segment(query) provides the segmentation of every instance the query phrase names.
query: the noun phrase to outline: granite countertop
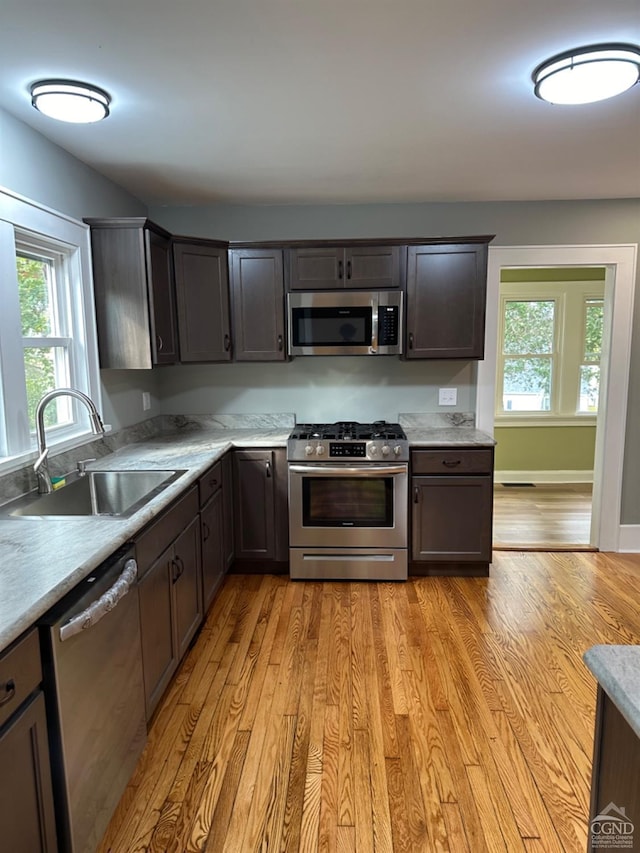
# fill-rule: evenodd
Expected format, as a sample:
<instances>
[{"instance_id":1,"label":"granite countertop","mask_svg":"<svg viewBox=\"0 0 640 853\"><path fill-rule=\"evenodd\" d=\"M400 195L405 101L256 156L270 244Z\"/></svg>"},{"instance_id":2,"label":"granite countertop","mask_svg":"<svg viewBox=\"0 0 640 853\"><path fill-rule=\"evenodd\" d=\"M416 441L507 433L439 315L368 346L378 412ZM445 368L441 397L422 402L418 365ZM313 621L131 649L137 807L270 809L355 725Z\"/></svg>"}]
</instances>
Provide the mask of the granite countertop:
<instances>
[{"instance_id":1,"label":"granite countertop","mask_svg":"<svg viewBox=\"0 0 640 853\"><path fill-rule=\"evenodd\" d=\"M640 645L596 645L589 649L583 656L587 666L596 678L602 688L621 713L636 734L640 739Z\"/></svg>"},{"instance_id":2,"label":"granite countertop","mask_svg":"<svg viewBox=\"0 0 640 853\"><path fill-rule=\"evenodd\" d=\"M142 430L143 439L114 450L105 449L98 460L88 465L88 470L182 469L186 472L130 517L2 517L0 510L0 651L5 648L118 548L132 538L190 486L229 449L247 447L284 447L295 420L294 415L235 416L171 416L171 429L150 437ZM401 415L399 421L405 429L411 447L446 446L491 446L496 443L490 435L474 429L468 415L458 415L454 417Z\"/></svg>"}]
</instances>

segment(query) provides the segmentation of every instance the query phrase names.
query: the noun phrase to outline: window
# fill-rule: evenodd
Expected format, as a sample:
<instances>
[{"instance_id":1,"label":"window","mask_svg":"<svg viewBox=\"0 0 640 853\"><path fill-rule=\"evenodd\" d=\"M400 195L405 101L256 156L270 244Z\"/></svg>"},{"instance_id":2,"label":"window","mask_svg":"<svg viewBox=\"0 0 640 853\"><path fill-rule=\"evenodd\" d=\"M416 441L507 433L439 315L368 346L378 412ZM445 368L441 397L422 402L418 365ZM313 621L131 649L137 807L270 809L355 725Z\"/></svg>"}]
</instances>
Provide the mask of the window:
<instances>
[{"instance_id":1,"label":"window","mask_svg":"<svg viewBox=\"0 0 640 853\"><path fill-rule=\"evenodd\" d=\"M604 281L602 272L602 281L514 281L501 283L500 314L500 333L496 395L496 419L501 423L555 421L586 419L597 414L604 313Z\"/></svg>"},{"instance_id":2,"label":"window","mask_svg":"<svg viewBox=\"0 0 640 853\"><path fill-rule=\"evenodd\" d=\"M0 295L3 307L0 317L0 470L4 472L25 464L35 455L35 413L38 401L47 392L58 387L73 387L86 393L100 406L100 388L89 259L88 229L82 224L3 191L0 195ZM79 445L92 436L86 413L72 398L62 397L53 400L44 411L48 446L60 450Z\"/></svg>"}]
</instances>

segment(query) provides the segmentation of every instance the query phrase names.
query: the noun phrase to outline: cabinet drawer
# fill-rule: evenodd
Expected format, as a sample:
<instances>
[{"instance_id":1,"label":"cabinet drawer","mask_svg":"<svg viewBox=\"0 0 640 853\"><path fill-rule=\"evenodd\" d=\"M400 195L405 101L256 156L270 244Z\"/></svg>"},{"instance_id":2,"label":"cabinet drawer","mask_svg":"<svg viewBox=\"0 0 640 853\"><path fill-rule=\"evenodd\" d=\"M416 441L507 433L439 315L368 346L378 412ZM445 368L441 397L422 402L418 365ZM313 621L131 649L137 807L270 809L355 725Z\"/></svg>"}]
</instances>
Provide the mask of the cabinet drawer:
<instances>
[{"instance_id":1,"label":"cabinet drawer","mask_svg":"<svg viewBox=\"0 0 640 853\"><path fill-rule=\"evenodd\" d=\"M36 688L42 680L42 672L37 629L33 629L0 657L0 726L15 712L22 703Z\"/></svg>"},{"instance_id":2,"label":"cabinet drawer","mask_svg":"<svg viewBox=\"0 0 640 853\"><path fill-rule=\"evenodd\" d=\"M139 567L139 580L157 558L184 530L197 514L199 509L198 489L195 484L188 492L154 522L142 532L135 542L137 560Z\"/></svg>"},{"instance_id":3,"label":"cabinet drawer","mask_svg":"<svg viewBox=\"0 0 640 853\"><path fill-rule=\"evenodd\" d=\"M412 474L491 474L493 469L493 449L463 449L420 450L412 451L411 456Z\"/></svg>"},{"instance_id":4,"label":"cabinet drawer","mask_svg":"<svg viewBox=\"0 0 640 853\"><path fill-rule=\"evenodd\" d=\"M206 503L222 486L222 461L219 461L210 468L198 479L199 499L200 507L203 507Z\"/></svg>"}]
</instances>

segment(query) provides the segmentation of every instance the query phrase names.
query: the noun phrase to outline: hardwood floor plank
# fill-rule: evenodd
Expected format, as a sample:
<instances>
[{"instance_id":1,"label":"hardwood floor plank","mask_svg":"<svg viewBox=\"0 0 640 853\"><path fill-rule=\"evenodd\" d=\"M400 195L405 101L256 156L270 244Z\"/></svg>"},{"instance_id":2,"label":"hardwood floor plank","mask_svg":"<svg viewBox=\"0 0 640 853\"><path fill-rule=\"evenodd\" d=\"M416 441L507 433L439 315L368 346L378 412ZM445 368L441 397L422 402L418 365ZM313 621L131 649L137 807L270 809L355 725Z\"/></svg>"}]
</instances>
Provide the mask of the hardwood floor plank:
<instances>
[{"instance_id":1,"label":"hardwood floor plank","mask_svg":"<svg viewBox=\"0 0 640 853\"><path fill-rule=\"evenodd\" d=\"M637 605L640 556L631 554L502 552L496 553L489 578L412 578L404 584L291 582L281 576L227 577L202 629L152 719L146 748L100 846L99 853L222 853L347 851L351 853L479 853L497 850L554 853L583 853L586 845L596 683L581 660L585 649L597 643L640 643L640 610Z\"/></svg>"}]
</instances>

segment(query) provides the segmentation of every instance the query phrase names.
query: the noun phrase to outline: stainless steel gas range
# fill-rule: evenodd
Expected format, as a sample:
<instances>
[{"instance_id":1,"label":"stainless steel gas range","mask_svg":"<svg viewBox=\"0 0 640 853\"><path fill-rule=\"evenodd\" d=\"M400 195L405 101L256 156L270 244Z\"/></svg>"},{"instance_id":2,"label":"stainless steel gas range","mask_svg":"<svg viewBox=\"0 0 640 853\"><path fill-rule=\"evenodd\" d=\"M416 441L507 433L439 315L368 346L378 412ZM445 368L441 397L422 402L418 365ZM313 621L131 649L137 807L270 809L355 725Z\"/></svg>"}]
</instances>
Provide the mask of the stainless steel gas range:
<instances>
[{"instance_id":1,"label":"stainless steel gas range","mask_svg":"<svg viewBox=\"0 0 640 853\"><path fill-rule=\"evenodd\" d=\"M290 572L291 579L407 580L408 525L407 521L409 448L405 433L399 425L382 421L366 424L350 421L342 421L332 424L298 424L288 439Z\"/></svg>"}]
</instances>

